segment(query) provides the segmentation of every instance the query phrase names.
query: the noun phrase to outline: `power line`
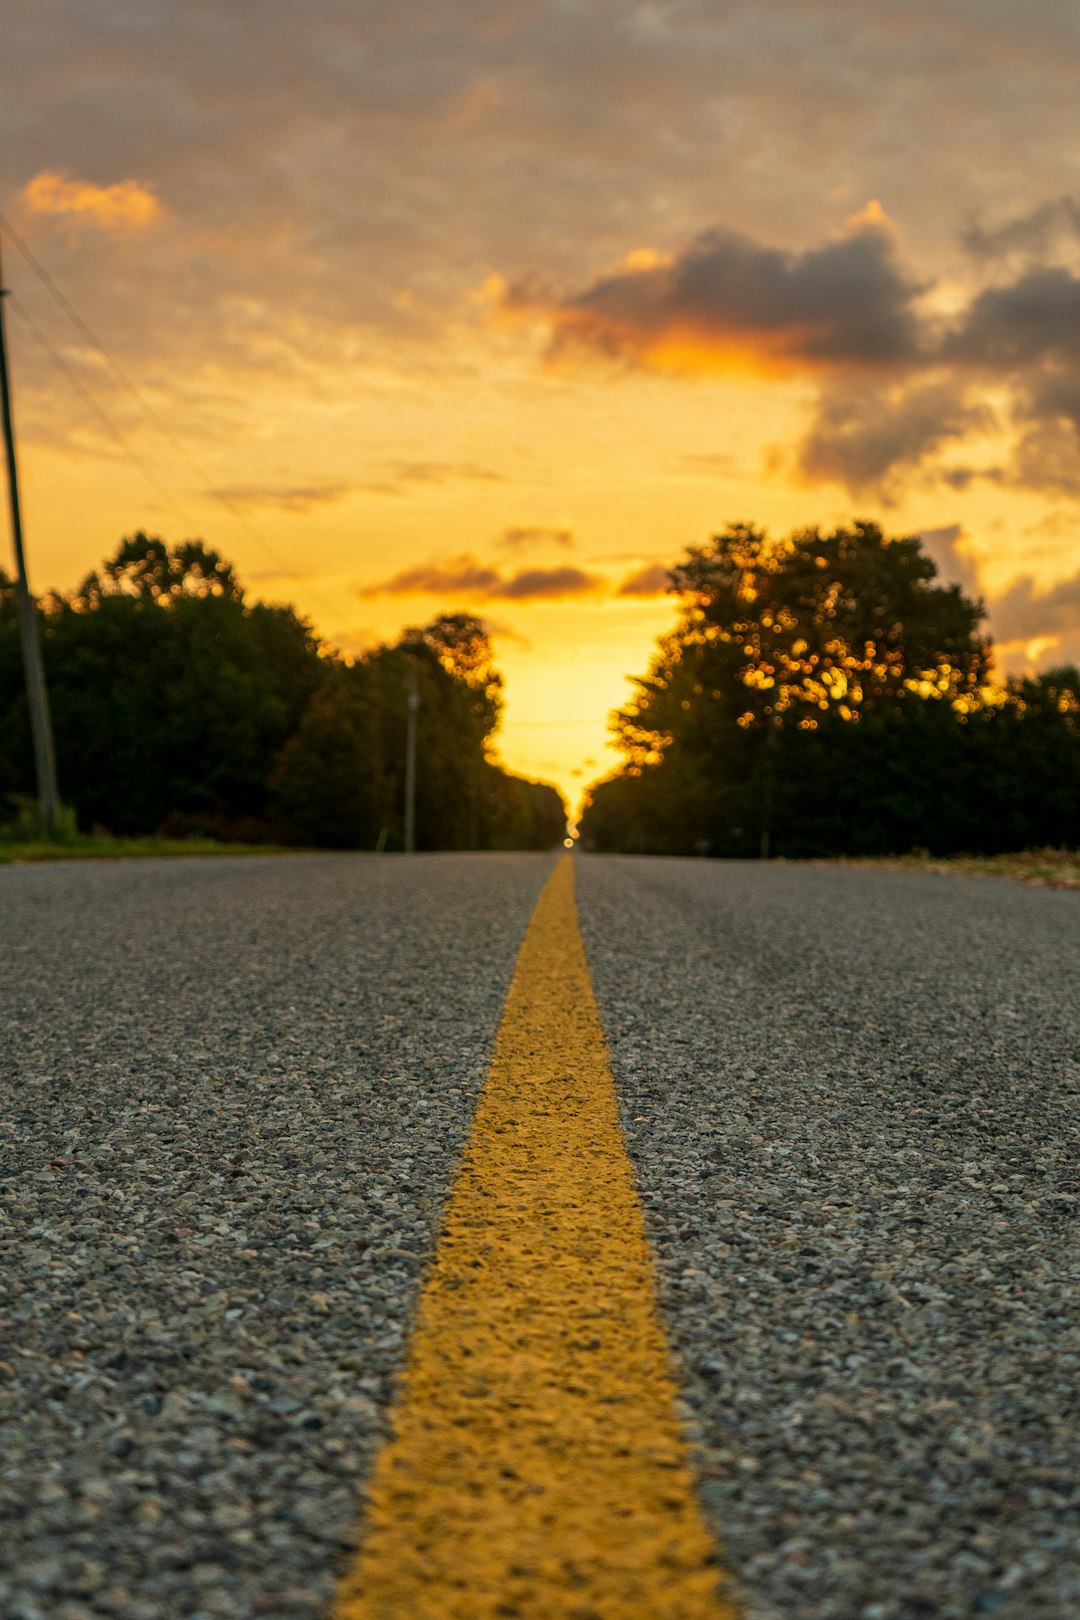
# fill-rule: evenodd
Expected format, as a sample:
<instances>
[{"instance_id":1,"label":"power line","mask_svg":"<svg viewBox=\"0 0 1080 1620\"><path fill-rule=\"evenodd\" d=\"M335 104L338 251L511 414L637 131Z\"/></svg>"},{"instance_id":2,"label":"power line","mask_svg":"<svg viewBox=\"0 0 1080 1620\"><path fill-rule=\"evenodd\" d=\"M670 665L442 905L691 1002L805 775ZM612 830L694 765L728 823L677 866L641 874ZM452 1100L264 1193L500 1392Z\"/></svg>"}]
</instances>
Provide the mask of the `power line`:
<instances>
[{"instance_id":1,"label":"power line","mask_svg":"<svg viewBox=\"0 0 1080 1620\"><path fill-rule=\"evenodd\" d=\"M198 526L194 520L176 500L107 414L89 390L33 319L17 297L9 290L7 295L11 306L43 350L108 433L131 460L155 490L172 508L193 532Z\"/></svg>"},{"instance_id":2,"label":"power line","mask_svg":"<svg viewBox=\"0 0 1080 1620\"><path fill-rule=\"evenodd\" d=\"M79 313L4 214L0 211L0 226L60 307L83 337L101 356L114 377L136 402L147 418L194 474L212 497L225 507L238 525L282 570L285 576L304 585L303 578L249 520L227 492L217 489L205 469L118 362ZM168 502L194 528L198 528L153 475L149 475L156 488L163 491ZM51 351L81 396L90 403L89 391L80 386L70 368ZM306 585L307 593L332 616L338 612L319 594ZM145 466L112 425L107 423L108 430L146 471ZM94 401L90 406L102 421L105 414Z\"/></svg>"},{"instance_id":3,"label":"power line","mask_svg":"<svg viewBox=\"0 0 1080 1620\"><path fill-rule=\"evenodd\" d=\"M56 774L54 741L41 650L40 629L28 582L22 525L18 470L7 353L4 299L8 296L0 269L0 421L4 444L13 547L16 567L15 590L40 813L49 837L58 834L60 805Z\"/></svg>"}]
</instances>

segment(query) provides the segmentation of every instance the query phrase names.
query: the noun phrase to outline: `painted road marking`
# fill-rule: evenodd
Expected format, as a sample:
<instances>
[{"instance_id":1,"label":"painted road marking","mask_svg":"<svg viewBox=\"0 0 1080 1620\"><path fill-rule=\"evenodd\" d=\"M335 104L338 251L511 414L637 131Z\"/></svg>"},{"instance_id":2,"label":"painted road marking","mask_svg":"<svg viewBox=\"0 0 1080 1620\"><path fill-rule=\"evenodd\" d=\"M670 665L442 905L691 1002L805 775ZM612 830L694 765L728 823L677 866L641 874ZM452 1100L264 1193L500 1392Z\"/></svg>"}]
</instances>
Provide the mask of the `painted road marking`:
<instances>
[{"instance_id":1,"label":"painted road marking","mask_svg":"<svg viewBox=\"0 0 1080 1620\"><path fill-rule=\"evenodd\" d=\"M333 1620L731 1620L732 1611L719 1596L716 1550L700 1519L674 1404L674 1370L657 1312L652 1260L617 1113L614 1088L576 915L572 858L562 857L540 898L518 958L488 1078L419 1308L388 1441L375 1464L359 1560L339 1590Z\"/></svg>"}]
</instances>

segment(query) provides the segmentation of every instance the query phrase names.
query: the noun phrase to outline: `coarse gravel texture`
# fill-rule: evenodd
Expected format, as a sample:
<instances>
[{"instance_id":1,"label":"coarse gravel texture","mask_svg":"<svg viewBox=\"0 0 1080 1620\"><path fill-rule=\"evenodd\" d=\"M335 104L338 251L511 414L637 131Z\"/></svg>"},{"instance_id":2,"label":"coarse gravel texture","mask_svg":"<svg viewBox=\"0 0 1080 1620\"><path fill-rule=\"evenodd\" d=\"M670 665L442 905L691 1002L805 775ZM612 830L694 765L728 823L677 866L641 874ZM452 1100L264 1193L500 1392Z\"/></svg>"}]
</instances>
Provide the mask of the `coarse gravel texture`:
<instances>
[{"instance_id":1,"label":"coarse gravel texture","mask_svg":"<svg viewBox=\"0 0 1080 1620\"><path fill-rule=\"evenodd\" d=\"M2 1089L0 1100L3 1307L0 1322L0 1613L2 1620L250 1620L311 1620L322 1615L348 1551L422 1269L483 1078L517 949L552 860L549 856L320 857L36 866L0 870Z\"/></svg>"},{"instance_id":2,"label":"coarse gravel texture","mask_svg":"<svg viewBox=\"0 0 1080 1620\"><path fill-rule=\"evenodd\" d=\"M584 856L577 871L581 916L634 1164L657 1252L665 1317L683 1373L706 1510L744 1595L748 1620L927 1620L931 1617L1068 1620L1080 1614L1080 1184L1080 896L981 878L768 864Z\"/></svg>"}]
</instances>

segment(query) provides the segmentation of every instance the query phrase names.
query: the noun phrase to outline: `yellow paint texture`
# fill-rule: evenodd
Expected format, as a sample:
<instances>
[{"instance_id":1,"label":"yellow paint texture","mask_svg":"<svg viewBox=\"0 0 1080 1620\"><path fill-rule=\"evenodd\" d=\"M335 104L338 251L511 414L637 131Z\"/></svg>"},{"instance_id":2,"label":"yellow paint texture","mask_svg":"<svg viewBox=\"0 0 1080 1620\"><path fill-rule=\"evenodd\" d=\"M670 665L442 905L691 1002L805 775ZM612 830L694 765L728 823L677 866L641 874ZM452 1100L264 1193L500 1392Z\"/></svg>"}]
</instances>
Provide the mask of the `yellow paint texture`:
<instances>
[{"instance_id":1,"label":"yellow paint texture","mask_svg":"<svg viewBox=\"0 0 1080 1620\"><path fill-rule=\"evenodd\" d=\"M720 1597L715 1548L700 1519L675 1410L672 1364L657 1312L651 1253L618 1118L613 1083L576 916L572 859L557 866L538 903L519 956L488 1078L419 1309L388 1442L375 1464L359 1560L339 1590L334 1620L731 1620L732 1611Z\"/></svg>"}]
</instances>

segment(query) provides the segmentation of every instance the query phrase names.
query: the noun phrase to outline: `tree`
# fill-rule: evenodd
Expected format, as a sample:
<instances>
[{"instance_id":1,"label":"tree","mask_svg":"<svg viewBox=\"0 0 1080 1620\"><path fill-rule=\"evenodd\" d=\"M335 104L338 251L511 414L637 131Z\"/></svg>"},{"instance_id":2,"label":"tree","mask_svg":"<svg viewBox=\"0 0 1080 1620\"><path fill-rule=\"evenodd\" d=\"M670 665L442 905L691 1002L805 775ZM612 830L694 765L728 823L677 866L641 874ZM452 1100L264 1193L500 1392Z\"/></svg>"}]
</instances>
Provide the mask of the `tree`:
<instances>
[{"instance_id":1,"label":"tree","mask_svg":"<svg viewBox=\"0 0 1080 1620\"><path fill-rule=\"evenodd\" d=\"M416 835L420 850L549 847L565 835L566 809L556 789L514 778L492 762L487 752L501 712L502 678L494 667L489 636L482 622L466 614L441 615L426 625L406 629L395 645L375 648L315 696L295 736L286 746L272 784L276 811L319 845L397 850L403 847L405 747L409 692L415 679L418 694Z\"/></svg>"},{"instance_id":2,"label":"tree","mask_svg":"<svg viewBox=\"0 0 1080 1620\"><path fill-rule=\"evenodd\" d=\"M1069 678L1061 677L1051 698L994 683L990 640L980 630L985 610L956 587L937 584L935 566L914 537L888 539L874 523L862 522L826 534L809 527L777 542L752 525L733 525L705 546L692 547L671 572L672 588L681 601L678 623L660 644L634 700L613 718L626 763L616 777L593 788L582 824L583 836L597 847L752 855L768 843L790 855L938 848L994 848L1005 824L1030 836L1052 825L1075 839L1080 798L1074 788L1062 787L1055 820L1020 798L1004 760L1019 749L1018 729L1063 782L1070 782L1075 744ZM1001 777L996 811L981 785L991 769ZM1036 741L1036 715L1046 722Z\"/></svg>"},{"instance_id":3,"label":"tree","mask_svg":"<svg viewBox=\"0 0 1080 1620\"><path fill-rule=\"evenodd\" d=\"M282 746L297 724L323 674L319 643L308 625L289 608L247 603L232 566L198 540L172 546L140 532L123 541L112 558L67 595L51 595L42 604L42 628L64 792L85 829L97 824L117 833L150 833L167 821L174 827L251 834L268 812L267 778ZM11 681L0 645L0 704L20 734L21 689ZM20 743L3 785L8 794L28 791L26 755Z\"/></svg>"},{"instance_id":4,"label":"tree","mask_svg":"<svg viewBox=\"0 0 1080 1620\"><path fill-rule=\"evenodd\" d=\"M387 778L377 714L361 681L350 678L350 672L338 667L312 697L296 731L284 745L270 781L276 815L304 841L331 848L379 848L385 841L385 831L394 820L393 785Z\"/></svg>"},{"instance_id":5,"label":"tree","mask_svg":"<svg viewBox=\"0 0 1080 1620\"><path fill-rule=\"evenodd\" d=\"M321 645L310 626L290 608L248 601L232 565L198 539L174 544L140 532L123 540L112 557L67 595L52 594L39 608L65 792L85 830L97 826L119 834L200 832L225 837L290 839L343 848L401 848L407 703L414 678L419 690L417 830L420 848L546 847L564 836L566 809L555 789L510 776L488 757L502 709L502 684L484 623L464 613L443 614L350 665ZM31 793L33 777L13 588L0 574L0 799Z\"/></svg>"},{"instance_id":6,"label":"tree","mask_svg":"<svg viewBox=\"0 0 1080 1620\"><path fill-rule=\"evenodd\" d=\"M73 598L86 607L98 604L103 598L120 594L156 604L174 602L181 597L220 596L242 602L244 594L233 567L200 540L188 540L170 546L162 539L138 531L121 542L115 555L103 565L103 576L95 572L87 576Z\"/></svg>"}]
</instances>

